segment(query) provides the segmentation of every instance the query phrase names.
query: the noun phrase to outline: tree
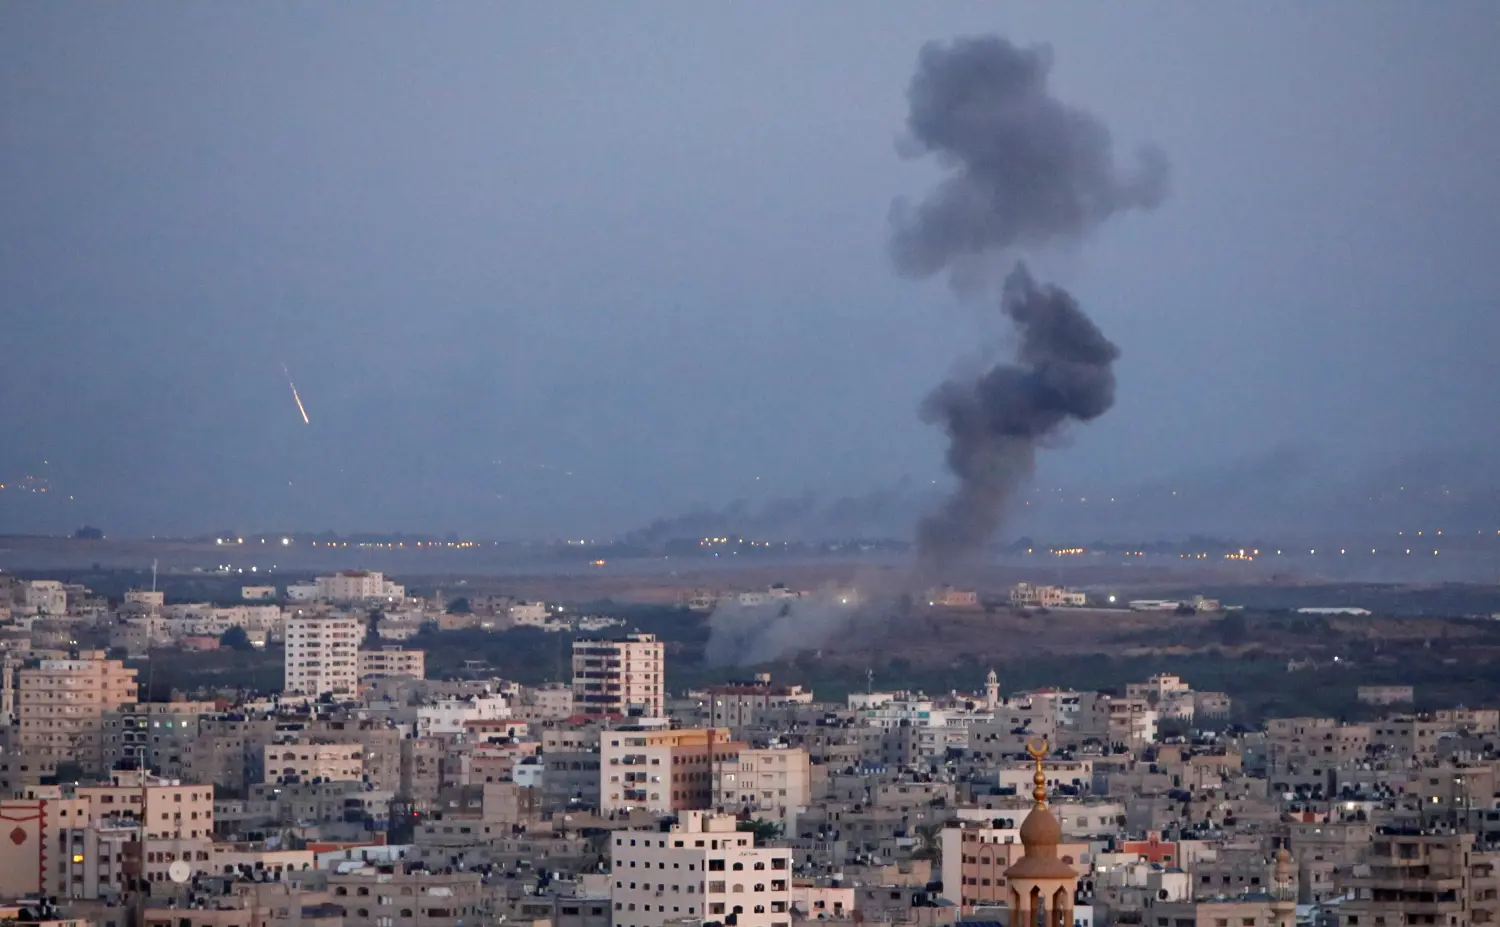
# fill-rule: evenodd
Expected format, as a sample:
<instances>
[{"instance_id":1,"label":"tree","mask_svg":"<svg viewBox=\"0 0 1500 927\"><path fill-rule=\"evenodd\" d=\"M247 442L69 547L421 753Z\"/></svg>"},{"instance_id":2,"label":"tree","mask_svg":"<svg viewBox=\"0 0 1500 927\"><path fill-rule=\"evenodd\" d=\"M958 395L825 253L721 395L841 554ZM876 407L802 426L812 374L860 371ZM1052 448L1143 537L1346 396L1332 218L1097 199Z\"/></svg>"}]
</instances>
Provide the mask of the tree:
<instances>
[{"instance_id":1,"label":"tree","mask_svg":"<svg viewBox=\"0 0 1500 927\"><path fill-rule=\"evenodd\" d=\"M759 845L766 843L779 837L781 833L781 827L779 823L762 819L740 821L737 826L737 830L754 834L755 842Z\"/></svg>"},{"instance_id":2,"label":"tree","mask_svg":"<svg viewBox=\"0 0 1500 927\"><path fill-rule=\"evenodd\" d=\"M913 854L913 858L931 860L935 863L941 863L942 853L941 836L943 825L939 823L919 824L915 830L916 848Z\"/></svg>"},{"instance_id":3,"label":"tree","mask_svg":"<svg viewBox=\"0 0 1500 927\"><path fill-rule=\"evenodd\" d=\"M238 651L247 651L254 648L247 633L243 627L236 625L230 627L220 636L219 643L222 648Z\"/></svg>"},{"instance_id":4,"label":"tree","mask_svg":"<svg viewBox=\"0 0 1500 927\"><path fill-rule=\"evenodd\" d=\"M105 536L102 530L92 526L85 525L75 530L74 535L74 539L102 540Z\"/></svg>"},{"instance_id":5,"label":"tree","mask_svg":"<svg viewBox=\"0 0 1500 927\"><path fill-rule=\"evenodd\" d=\"M64 760L57 763L55 776L58 783L75 783L81 780L85 774L82 764L75 760Z\"/></svg>"},{"instance_id":6,"label":"tree","mask_svg":"<svg viewBox=\"0 0 1500 927\"><path fill-rule=\"evenodd\" d=\"M1243 643L1247 640L1249 631L1247 619L1243 613L1236 611L1223 618L1220 625L1221 636L1224 643L1230 645L1238 645Z\"/></svg>"},{"instance_id":7,"label":"tree","mask_svg":"<svg viewBox=\"0 0 1500 927\"><path fill-rule=\"evenodd\" d=\"M472 610L470 602L467 597L460 597L451 601L447 607L447 613L458 615L472 614Z\"/></svg>"}]
</instances>

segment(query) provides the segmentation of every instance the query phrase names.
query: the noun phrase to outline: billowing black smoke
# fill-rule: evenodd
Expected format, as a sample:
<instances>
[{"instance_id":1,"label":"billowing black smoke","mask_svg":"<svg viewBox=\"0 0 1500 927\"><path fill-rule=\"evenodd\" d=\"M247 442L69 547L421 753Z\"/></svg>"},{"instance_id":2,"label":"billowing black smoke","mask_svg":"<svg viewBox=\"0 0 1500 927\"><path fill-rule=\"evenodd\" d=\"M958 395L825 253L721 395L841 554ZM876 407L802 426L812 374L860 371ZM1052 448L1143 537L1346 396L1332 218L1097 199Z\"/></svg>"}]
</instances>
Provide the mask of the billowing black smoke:
<instances>
[{"instance_id":1,"label":"billowing black smoke","mask_svg":"<svg viewBox=\"0 0 1500 927\"><path fill-rule=\"evenodd\" d=\"M907 154L933 157L949 172L937 187L915 206L899 201L893 209L892 259L897 271L921 279L944 271L961 291L971 282L997 279L1022 251L1075 242L1117 212L1155 208L1167 195L1169 172L1166 156L1152 147L1139 152L1132 170L1117 168L1110 132L1095 116L1056 100L1046 86L1052 56L1046 47L1021 48L992 35L924 46L909 91ZM951 439L947 460L960 485L945 505L920 525L919 540L925 561L938 565L981 548L997 530L1012 492L1033 470L1037 448L1070 421L1089 421L1113 405L1115 348L1063 289L1037 285L1019 262L1005 280L1001 306L1021 335L1016 362L1002 363L976 377L956 378L939 386L923 405L924 420L943 426Z\"/></svg>"},{"instance_id":2,"label":"billowing black smoke","mask_svg":"<svg viewBox=\"0 0 1500 927\"><path fill-rule=\"evenodd\" d=\"M1021 334L1017 362L997 364L977 379L949 380L928 396L923 408L924 420L944 426L950 439L947 464L960 481L957 489L938 511L922 521L919 531L919 548L924 555L940 562L979 548L987 542L1002 519L1012 490L1033 471L1038 443L1069 420L1088 421L1106 412L1114 402L1115 378L1111 367L1119 352L1062 288L1036 285L1024 265L1018 264L1005 282L1001 306Z\"/></svg>"}]
</instances>

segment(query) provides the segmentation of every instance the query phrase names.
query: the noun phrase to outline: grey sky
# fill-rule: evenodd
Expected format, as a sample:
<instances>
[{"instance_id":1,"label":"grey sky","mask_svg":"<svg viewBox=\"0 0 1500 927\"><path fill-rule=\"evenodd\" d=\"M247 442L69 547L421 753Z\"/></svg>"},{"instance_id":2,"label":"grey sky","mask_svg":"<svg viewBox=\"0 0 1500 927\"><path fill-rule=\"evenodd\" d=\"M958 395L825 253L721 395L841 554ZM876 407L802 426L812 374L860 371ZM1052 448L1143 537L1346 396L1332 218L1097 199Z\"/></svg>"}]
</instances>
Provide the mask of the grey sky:
<instances>
[{"instance_id":1,"label":"grey sky","mask_svg":"<svg viewBox=\"0 0 1500 927\"><path fill-rule=\"evenodd\" d=\"M933 168L896 156L907 87L922 42L985 31L1054 46L1056 93L1101 115L1124 151L1154 141L1173 159L1173 198L1155 213L1119 219L1041 272L1065 281L1121 351L1117 408L1041 461L1042 481L1107 489L1235 464L1287 447L1315 447L1343 471L1377 471L1435 446L1495 451L1500 219L1500 13L1492 2L1154 5L775 3L743 4L12 4L0 14L0 482L44 469L74 503L0 500L0 530L60 530L88 520L121 534L263 527L452 529L504 536L605 533L701 504L802 494L855 495L908 476L942 480L942 435L916 418L921 396L998 329L994 314L958 304L943 284L899 281L886 260L891 199L923 192ZM280 369L288 363L313 421L301 423Z\"/></svg>"}]
</instances>

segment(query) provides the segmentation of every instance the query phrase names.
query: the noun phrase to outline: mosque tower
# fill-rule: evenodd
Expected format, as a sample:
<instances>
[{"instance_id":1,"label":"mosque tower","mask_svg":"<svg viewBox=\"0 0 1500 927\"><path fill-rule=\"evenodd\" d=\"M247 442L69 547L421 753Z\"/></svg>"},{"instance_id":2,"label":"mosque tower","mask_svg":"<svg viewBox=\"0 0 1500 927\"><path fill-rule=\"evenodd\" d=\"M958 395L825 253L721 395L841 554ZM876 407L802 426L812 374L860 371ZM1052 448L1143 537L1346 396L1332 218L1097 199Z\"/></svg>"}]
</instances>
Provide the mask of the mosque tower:
<instances>
[{"instance_id":1,"label":"mosque tower","mask_svg":"<svg viewBox=\"0 0 1500 927\"><path fill-rule=\"evenodd\" d=\"M1272 909L1273 918L1272 927L1296 927L1296 904L1298 891L1296 870L1291 856L1286 848L1277 849L1272 890L1273 894Z\"/></svg>"},{"instance_id":2,"label":"mosque tower","mask_svg":"<svg viewBox=\"0 0 1500 927\"><path fill-rule=\"evenodd\" d=\"M986 697L986 706L987 710L993 711L997 709L999 705L999 682L997 672L992 667L987 674L985 687Z\"/></svg>"},{"instance_id":3,"label":"mosque tower","mask_svg":"<svg viewBox=\"0 0 1500 927\"><path fill-rule=\"evenodd\" d=\"M1078 875L1074 868L1059 858L1058 849L1062 839L1062 827L1047 805L1046 777L1042 762L1050 749L1044 740L1038 748L1028 745L1027 752L1035 762L1033 807L1019 829L1024 855L1004 872L1009 892L1008 904L1011 927L1071 927L1074 923L1074 904Z\"/></svg>"}]
</instances>

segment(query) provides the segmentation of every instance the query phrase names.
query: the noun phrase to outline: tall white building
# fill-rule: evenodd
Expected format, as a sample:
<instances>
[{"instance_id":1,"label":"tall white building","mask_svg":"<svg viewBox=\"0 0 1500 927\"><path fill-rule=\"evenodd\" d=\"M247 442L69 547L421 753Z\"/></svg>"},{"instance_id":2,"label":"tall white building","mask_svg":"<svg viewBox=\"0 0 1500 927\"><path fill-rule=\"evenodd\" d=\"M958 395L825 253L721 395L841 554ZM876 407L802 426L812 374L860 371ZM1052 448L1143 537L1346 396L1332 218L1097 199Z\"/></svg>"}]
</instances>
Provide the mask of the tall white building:
<instances>
[{"instance_id":1,"label":"tall white building","mask_svg":"<svg viewBox=\"0 0 1500 927\"><path fill-rule=\"evenodd\" d=\"M658 718L664 715L664 647L653 634L634 633L619 641L597 641L575 640L573 644L572 671L575 710L589 717L627 717Z\"/></svg>"},{"instance_id":2,"label":"tall white building","mask_svg":"<svg viewBox=\"0 0 1500 927\"><path fill-rule=\"evenodd\" d=\"M316 696L325 693L352 697L357 693L358 671L358 648L366 630L360 617L295 616L287 619L286 633L284 694Z\"/></svg>"},{"instance_id":3,"label":"tall white building","mask_svg":"<svg viewBox=\"0 0 1500 927\"><path fill-rule=\"evenodd\" d=\"M669 921L723 921L732 914L738 927L791 927L791 851L785 848L757 848L751 834L736 831L736 817L689 810L668 830L619 831L614 834L611 857L611 901L614 927L661 927Z\"/></svg>"}]
</instances>

